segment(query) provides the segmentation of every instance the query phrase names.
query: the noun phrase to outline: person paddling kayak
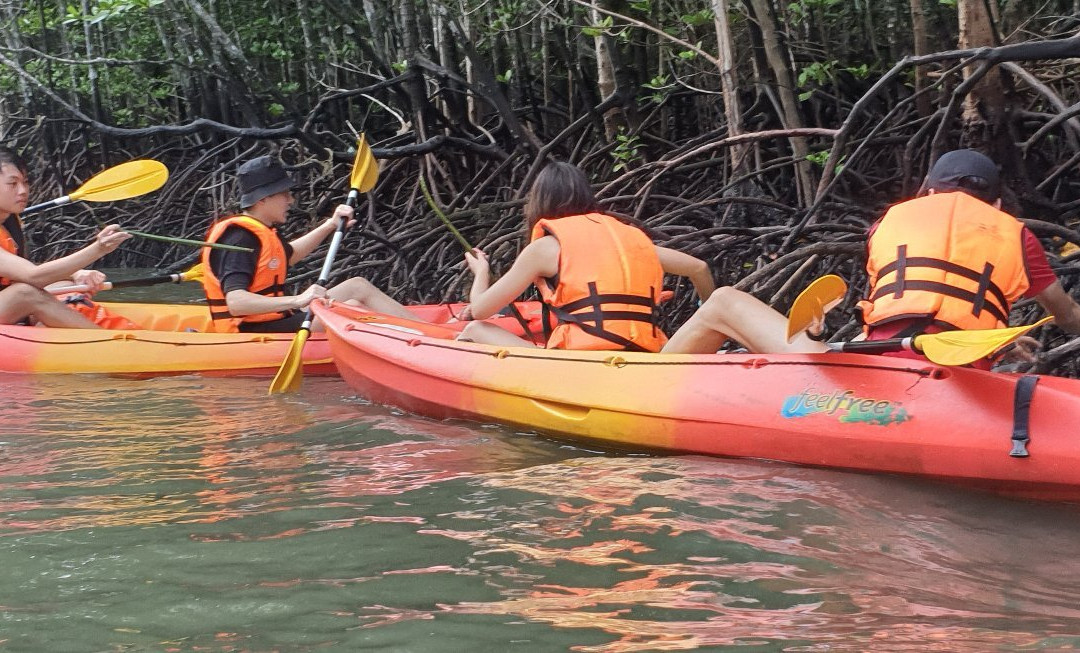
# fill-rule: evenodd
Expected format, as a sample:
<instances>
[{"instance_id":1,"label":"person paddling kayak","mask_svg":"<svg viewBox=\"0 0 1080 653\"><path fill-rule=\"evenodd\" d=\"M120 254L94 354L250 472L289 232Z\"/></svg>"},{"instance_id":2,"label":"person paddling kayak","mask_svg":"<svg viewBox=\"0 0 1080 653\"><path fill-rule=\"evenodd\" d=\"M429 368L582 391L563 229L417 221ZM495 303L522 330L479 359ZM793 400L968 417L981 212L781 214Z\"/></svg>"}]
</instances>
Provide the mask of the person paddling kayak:
<instances>
[{"instance_id":1,"label":"person paddling kayak","mask_svg":"<svg viewBox=\"0 0 1080 653\"><path fill-rule=\"evenodd\" d=\"M1040 241L1019 220L1001 210L1001 184L995 163L975 150L955 150L941 156L928 173L920 196L893 206L869 231L867 269L870 280L868 297L860 302L867 340L877 340L953 330L1006 328L1012 304L1022 297L1033 298L1054 317L1056 325L1069 333L1080 333L1080 306L1066 293L1050 267ZM663 351L675 353L704 353L716 351L729 336L756 353L817 353L829 350L805 332L787 343L785 317L751 295L731 288L720 288L673 336ZM913 351L891 355L919 357ZM981 361L979 366L989 368L990 361Z\"/></svg>"},{"instance_id":2,"label":"person paddling kayak","mask_svg":"<svg viewBox=\"0 0 1080 653\"><path fill-rule=\"evenodd\" d=\"M65 328L100 328L93 321L73 310L43 289L50 284L64 282L87 286L89 294L100 290L106 280L105 273L84 268L113 251L132 236L116 225L105 226L98 234L93 243L70 255L37 265L25 258L25 240L19 213L26 208L29 197L29 187L26 163L13 149L0 146L0 324L26 323Z\"/></svg>"},{"instance_id":3,"label":"person paddling kayak","mask_svg":"<svg viewBox=\"0 0 1080 653\"><path fill-rule=\"evenodd\" d=\"M495 314L534 283L539 290L546 314L544 324L556 323L547 340L547 347L578 350L607 350L658 351L667 338L658 325L658 304L665 272L688 277L703 300L716 288L707 264L695 257L653 244L642 230L601 212L596 198L583 171L570 163L551 163L541 171L529 192L524 211L530 240L504 276L491 285L488 257L478 248L464 256L474 278L464 319L485 319ZM536 346L499 327L481 322L472 322L463 329L461 339L490 344L517 346Z\"/></svg>"},{"instance_id":4,"label":"person paddling kayak","mask_svg":"<svg viewBox=\"0 0 1080 653\"><path fill-rule=\"evenodd\" d=\"M353 208L345 204L337 206L332 216L304 235L285 243L276 228L285 222L294 198L291 192L296 183L276 157L260 156L241 165L238 170L241 213L214 222L206 241L250 248L253 252L204 248L202 254L204 272L203 285L216 331L267 332L293 332L298 330L304 320L303 311L313 299L327 297L398 317L411 318L411 313L364 278L351 278L329 289L313 284L298 295L286 295L284 285L289 265L295 264L307 256L336 231L339 220L353 221ZM319 331L320 325L316 322L312 327Z\"/></svg>"}]
</instances>

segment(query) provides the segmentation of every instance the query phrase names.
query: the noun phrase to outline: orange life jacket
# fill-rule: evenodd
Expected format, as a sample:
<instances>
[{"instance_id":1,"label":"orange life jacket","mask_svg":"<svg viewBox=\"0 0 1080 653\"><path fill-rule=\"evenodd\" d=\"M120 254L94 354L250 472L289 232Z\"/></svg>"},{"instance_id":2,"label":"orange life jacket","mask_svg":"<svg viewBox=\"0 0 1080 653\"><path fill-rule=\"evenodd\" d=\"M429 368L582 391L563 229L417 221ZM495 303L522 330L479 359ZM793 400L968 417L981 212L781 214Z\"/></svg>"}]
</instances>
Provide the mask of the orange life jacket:
<instances>
[{"instance_id":1,"label":"orange life jacket","mask_svg":"<svg viewBox=\"0 0 1080 653\"><path fill-rule=\"evenodd\" d=\"M212 226L206 238L207 242L216 242L228 228L235 225L249 230L259 239L260 249L255 271L249 288L250 292L266 296L283 296L288 263L284 247L275 230L249 216L238 215L217 222ZM216 276L210 264L211 248L203 248L201 257L203 272L202 282L216 333L235 331L241 322L264 322L288 317L293 311L281 311L241 316L234 316L229 312L220 280Z\"/></svg>"},{"instance_id":2,"label":"orange life jacket","mask_svg":"<svg viewBox=\"0 0 1080 653\"><path fill-rule=\"evenodd\" d=\"M22 224L20 218L15 215L11 215L0 227L0 248L14 255L21 256L24 245L22 241ZM11 280L5 277L0 277L0 289L5 288L11 284Z\"/></svg>"},{"instance_id":3,"label":"orange life jacket","mask_svg":"<svg viewBox=\"0 0 1080 653\"><path fill-rule=\"evenodd\" d=\"M603 214L591 214L539 220L532 230L531 241L551 234L559 241L560 251L557 278L537 280L545 311L555 315L556 323L547 340L547 347L575 350L602 350L659 351L667 338L658 325L658 302L663 283L663 271L653 243L642 231ZM544 325L550 326L550 319L545 314Z\"/></svg>"},{"instance_id":4,"label":"orange life jacket","mask_svg":"<svg viewBox=\"0 0 1080 653\"><path fill-rule=\"evenodd\" d=\"M860 302L865 323L874 326L900 319L915 319L947 329L992 329L1007 326L1011 306L1029 287L1023 254L1022 223L1011 216L963 192L937 193L894 205L882 218L870 240L867 267L870 278L869 299Z\"/></svg>"},{"instance_id":5,"label":"orange life jacket","mask_svg":"<svg viewBox=\"0 0 1080 653\"><path fill-rule=\"evenodd\" d=\"M140 325L123 316L113 312L92 300L86 295L82 293L69 293L56 298L61 301L70 309L79 313L103 329L121 330L142 329Z\"/></svg>"}]
</instances>

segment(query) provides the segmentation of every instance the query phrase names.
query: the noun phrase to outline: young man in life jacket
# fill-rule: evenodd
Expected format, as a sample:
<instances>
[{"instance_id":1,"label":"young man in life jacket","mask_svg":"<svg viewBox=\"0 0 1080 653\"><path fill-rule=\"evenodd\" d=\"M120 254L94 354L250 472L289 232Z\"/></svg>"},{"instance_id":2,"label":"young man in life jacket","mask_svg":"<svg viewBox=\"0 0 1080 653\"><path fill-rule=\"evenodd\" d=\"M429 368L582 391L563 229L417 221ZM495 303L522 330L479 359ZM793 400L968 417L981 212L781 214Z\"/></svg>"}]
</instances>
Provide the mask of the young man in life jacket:
<instances>
[{"instance_id":1,"label":"young man in life jacket","mask_svg":"<svg viewBox=\"0 0 1080 653\"><path fill-rule=\"evenodd\" d=\"M29 196L26 164L13 150L0 146L0 324L39 323L46 326L68 328L99 328L96 324L78 312L72 310L43 288L50 284L67 281L86 286L91 293L100 289L106 278L102 272L83 268L113 251L131 235L114 225L107 226L98 234L93 243L70 255L37 265L24 258L25 242L21 221L17 215L26 208Z\"/></svg>"},{"instance_id":2,"label":"young man in life jacket","mask_svg":"<svg viewBox=\"0 0 1080 653\"><path fill-rule=\"evenodd\" d=\"M707 298L715 287L708 265L695 257L653 244L642 230L603 213L583 171L569 163L551 163L541 171L530 190L524 209L530 240L506 274L492 285L487 257L479 248L466 255L466 263L474 275L469 304L462 319L483 319L495 314L533 284L537 286L546 312L544 324L555 323L547 340L547 349L658 351L667 338L658 325L658 304L665 273L690 277L700 298ZM529 347L536 346L496 326L472 321L463 331L461 339L490 344Z\"/></svg>"},{"instance_id":3,"label":"young man in life jacket","mask_svg":"<svg viewBox=\"0 0 1080 653\"><path fill-rule=\"evenodd\" d=\"M216 332L293 332L299 329L305 317L302 312L313 299L325 297L366 307L371 310L407 318L414 318L403 306L383 293L365 279L358 277L347 280L329 289L313 284L299 295L286 295L284 285L289 266L305 258L336 230L339 220L346 220L352 225L353 209L345 204L337 206L331 217L304 235L287 242L280 237L276 226L283 224L294 201L291 191L295 183L277 157L261 156L245 163L238 169L241 213L214 223L206 241L249 248L252 252L204 248L202 254L204 274L203 284ZM318 330L322 327L316 320L312 328Z\"/></svg>"},{"instance_id":4,"label":"young man in life jacket","mask_svg":"<svg viewBox=\"0 0 1080 653\"><path fill-rule=\"evenodd\" d=\"M952 330L1006 328L1012 304L1021 297L1035 298L1055 319L1055 323L1066 332L1080 333L1080 306L1066 293L1052 271L1040 242L1019 220L1000 210L1000 179L995 163L974 150L957 150L944 154L933 166L923 185L924 195L892 206L870 230L868 245L869 297L860 303L867 339L875 340ZM674 335L665 351L693 353L713 352L730 336L757 353L818 353L828 349L807 334L799 334L791 344L785 339L786 318L749 294L723 287ZM975 366L989 369L989 360ZM918 357L915 353L906 352L895 355ZM1030 351L1020 351L1022 356L1030 357Z\"/></svg>"}]
</instances>

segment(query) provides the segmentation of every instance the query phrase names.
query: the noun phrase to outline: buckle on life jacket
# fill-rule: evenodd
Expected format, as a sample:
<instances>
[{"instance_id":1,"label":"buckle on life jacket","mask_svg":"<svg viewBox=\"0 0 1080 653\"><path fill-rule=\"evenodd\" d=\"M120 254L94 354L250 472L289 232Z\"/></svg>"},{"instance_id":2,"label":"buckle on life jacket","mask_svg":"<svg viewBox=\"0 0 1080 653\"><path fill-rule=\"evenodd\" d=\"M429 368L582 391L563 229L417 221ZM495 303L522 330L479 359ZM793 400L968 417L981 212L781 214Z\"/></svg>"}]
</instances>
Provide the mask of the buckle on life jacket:
<instances>
[{"instance_id":1,"label":"buckle on life jacket","mask_svg":"<svg viewBox=\"0 0 1080 653\"><path fill-rule=\"evenodd\" d=\"M1012 438L1012 447L1009 456L1022 458L1030 456L1026 446L1030 440L1029 428L1030 424L1030 405L1039 377L1032 375L1026 375L1017 380L1014 397L1014 418Z\"/></svg>"}]
</instances>

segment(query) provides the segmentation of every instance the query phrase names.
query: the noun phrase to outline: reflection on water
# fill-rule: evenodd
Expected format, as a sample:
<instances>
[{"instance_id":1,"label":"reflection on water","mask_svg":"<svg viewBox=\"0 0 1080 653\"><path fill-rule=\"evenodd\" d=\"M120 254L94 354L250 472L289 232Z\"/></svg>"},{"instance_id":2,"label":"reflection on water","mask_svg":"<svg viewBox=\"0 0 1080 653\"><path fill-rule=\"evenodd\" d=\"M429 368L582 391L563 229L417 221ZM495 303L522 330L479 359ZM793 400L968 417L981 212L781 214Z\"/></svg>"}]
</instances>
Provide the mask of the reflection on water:
<instances>
[{"instance_id":1,"label":"reflection on water","mask_svg":"<svg viewBox=\"0 0 1080 653\"><path fill-rule=\"evenodd\" d=\"M1075 648L1080 642L1080 610L1074 597L1080 579L1078 507L1020 502L898 478L857 475L746 461L600 455L499 427L433 422L366 405L335 379L308 379L299 395L267 398L263 381L190 377L144 380L6 376L0 384L0 618L0 651L293 651L370 649L404 651L572 650L583 651L709 650L793 651L1012 650Z\"/></svg>"}]
</instances>

